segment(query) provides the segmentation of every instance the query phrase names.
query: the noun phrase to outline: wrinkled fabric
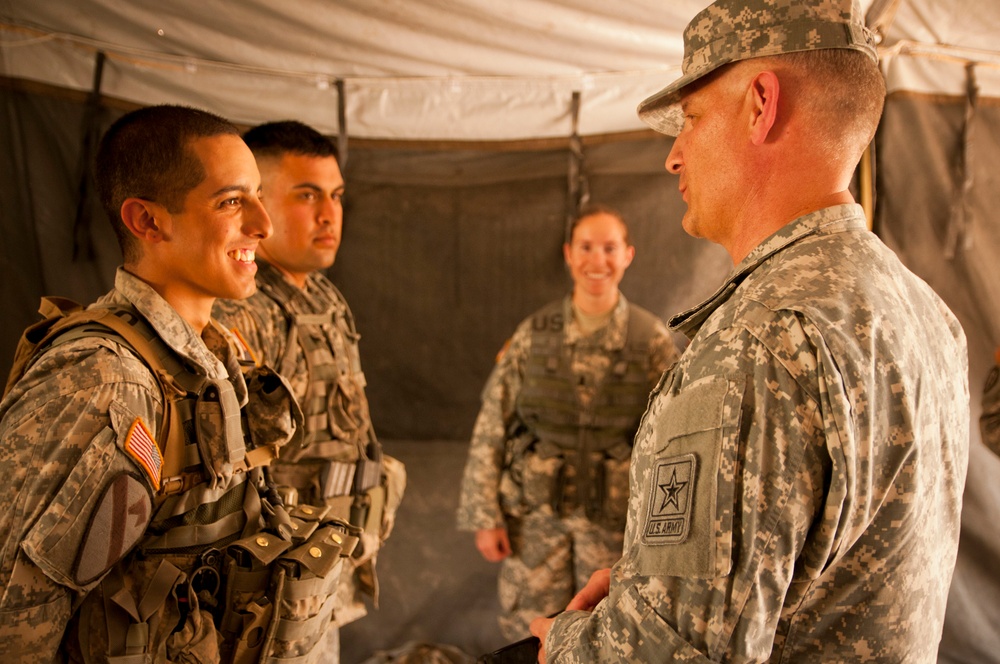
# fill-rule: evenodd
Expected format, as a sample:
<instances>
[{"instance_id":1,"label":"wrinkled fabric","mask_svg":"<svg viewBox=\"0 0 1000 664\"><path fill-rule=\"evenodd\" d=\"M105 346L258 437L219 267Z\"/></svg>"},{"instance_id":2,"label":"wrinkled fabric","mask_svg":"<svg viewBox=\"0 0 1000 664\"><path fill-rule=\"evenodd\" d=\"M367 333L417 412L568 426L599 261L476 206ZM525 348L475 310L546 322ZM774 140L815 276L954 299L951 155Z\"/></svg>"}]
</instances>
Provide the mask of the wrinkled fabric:
<instances>
[{"instance_id":1,"label":"wrinkled fabric","mask_svg":"<svg viewBox=\"0 0 1000 664\"><path fill-rule=\"evenodd\" d=\"M8 484L0 498L0 654L21 662L52 662L90 641L89 634L78 634L70 620L81 601L92 593L104 575L91 578L80 569L108 569L128 553L113 543L120 533L92 534L90 525L103 523L102 510L126 510L129 527L145 528L156 486L147 469L125 450L129 427L140 417L151 432L159 432L163 403L158 382L134 351L114 341L94 336L64 342L40 354L0 405L0 474ZM240 402L246 401L246 388L229 337L212 323L200 337L176 311L145 283L119 267L114 289L98 301L135 307L172 350L211 380L230 381ZM87 551L102 550L110 557L100 565L90 558L81 563L81 553L89 542Z\"/></svg>"},{"instance_id":2,"label":"wrinkled fabric","mask_svg":"<svg viewBox=\"0 0 1000 664\"><path fill-rule=\"evenodd\" d=\"M612 570L610 595L591 613L571 612L557 618L545 642L549 661L934 662L957 548L969 440L967 352L964 333L945 304L868 230L860 206L844 204L806 215L782 228L748 255L709 301L672 319L671 325L693 337L690 346L654 392L636 438L624 556Z\"/></svg>"}]
</instances>

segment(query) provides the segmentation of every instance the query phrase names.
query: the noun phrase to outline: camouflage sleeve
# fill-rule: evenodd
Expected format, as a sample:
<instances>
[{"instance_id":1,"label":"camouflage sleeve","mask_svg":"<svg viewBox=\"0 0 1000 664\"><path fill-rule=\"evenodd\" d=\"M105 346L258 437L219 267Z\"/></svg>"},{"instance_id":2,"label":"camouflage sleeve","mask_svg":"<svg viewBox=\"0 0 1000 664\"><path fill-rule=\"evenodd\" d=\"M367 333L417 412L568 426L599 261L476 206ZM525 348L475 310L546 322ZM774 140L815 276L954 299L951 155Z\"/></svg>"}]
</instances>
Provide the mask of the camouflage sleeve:
<instances>
[{"instance_id":1,"label":"camouflage sleeve","mask_svg":"<svg viewBox=\"0 0 1000 664\"><path fill-rule=\"evenodd\" d=\"M984 444L996 454L1000 456L1000 365L994 367L990 373L985 385L982 401L982 409L980 420L981 437ZM1000 351L998 351L998 362L1000 362Z\"/></svg>"},{"instance_id":2,"label":"camouflage sleeve","mask_svg":"<svg viewBox=\"0 0 1000 664\"><path fill-rule=\"evenodd\" d=\"M59 661L58 649L74 605L100 582L101 578L138 541L151 515L153 489L159 467L146 467L123 449L135 421L142 419L153 429L159 413L158 388L143 363L116 344L104 340L82 339L65 344L39 358L0 406L0 437L4 442L0 457L0 472L8 486L0 496L0 656L14 657L12 661Z\"/></svg>"},{"instance_id":3,"label":"camouflage sleeve","mask_svg":"<svg viewBox=\"0 0 1000 664\"><path fill-rule=\"evenodd\" d=\"M515 415L515 407L522 380L523 363L530 348L530 330L522 322L499 358L483 390L482 405L474 426L467 462L464 470L457 513L457 525L460 530L474 530L503 527L505 521L500 508L499 489L507 430Z\"/></svg>"}]
</instances>

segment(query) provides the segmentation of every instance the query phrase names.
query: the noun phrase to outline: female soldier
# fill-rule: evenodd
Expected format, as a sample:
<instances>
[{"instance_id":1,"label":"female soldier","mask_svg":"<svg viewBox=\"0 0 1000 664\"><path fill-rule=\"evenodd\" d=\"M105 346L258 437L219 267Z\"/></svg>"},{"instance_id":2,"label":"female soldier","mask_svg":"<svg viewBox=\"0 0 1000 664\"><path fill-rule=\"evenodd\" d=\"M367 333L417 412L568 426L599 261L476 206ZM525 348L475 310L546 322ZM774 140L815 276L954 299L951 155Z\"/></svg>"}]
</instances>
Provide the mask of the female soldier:
<instances>
[{"instance_id":1,"label":"female soldier","mask_svg":"<svg viewBox=\"0 0 1000 664\"><path fill-rule=\"evenodd\" d=\"M502 562L499 581L501 631L511 640L527 637L530 619L561 610L595 570L610 566L621 557L628 492L628 469L633 439L650 392L661 375L677 358L677 351L663 323L651 313L629 303L617 288L635 253L624 221L618 213L604 206L590 206L577 215L563 253L574 283L572 295L547 305L520 324L501 355L485 387L464 474L458 516L459 529L476 531L476 546L487 561Z\"/></svg>"}]
</instances>

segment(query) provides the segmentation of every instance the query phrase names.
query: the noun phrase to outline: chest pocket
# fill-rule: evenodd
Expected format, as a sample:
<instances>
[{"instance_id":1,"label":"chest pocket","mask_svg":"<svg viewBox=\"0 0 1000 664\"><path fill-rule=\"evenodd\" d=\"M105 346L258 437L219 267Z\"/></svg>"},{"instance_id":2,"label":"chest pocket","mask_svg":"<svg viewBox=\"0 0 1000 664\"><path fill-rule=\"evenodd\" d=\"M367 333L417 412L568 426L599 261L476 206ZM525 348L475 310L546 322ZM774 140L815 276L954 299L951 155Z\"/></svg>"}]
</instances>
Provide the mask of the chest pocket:
<instances>
[{"instance_id":1,"label":"chest pocket","mask_svg":"<svg viewBox=\"0 0 1000 664\"><path fill-rule=\"evenodd\" d=\"M739 441L740 414L745 382L741 378L710 377L690 384L674 395L659 397L667 400L650 415L653 420L644 424L652 427L656 443L642 477L640 510L638 514L638 544L633 551L640 574L700 578L724 577L732 568L733 521Z\"/></svg>"}]
</instances>

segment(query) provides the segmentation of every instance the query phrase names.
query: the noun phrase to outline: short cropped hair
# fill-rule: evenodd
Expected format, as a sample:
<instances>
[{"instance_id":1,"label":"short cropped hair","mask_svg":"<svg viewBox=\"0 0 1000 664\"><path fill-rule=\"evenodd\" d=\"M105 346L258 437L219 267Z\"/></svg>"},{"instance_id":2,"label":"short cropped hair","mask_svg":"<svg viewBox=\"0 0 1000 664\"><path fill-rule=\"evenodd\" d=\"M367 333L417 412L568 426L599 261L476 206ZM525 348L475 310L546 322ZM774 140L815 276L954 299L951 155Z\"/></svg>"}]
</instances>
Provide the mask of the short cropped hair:
<instances>
[{"instance_id":1,"label":"short cropped hair","mask_svg":"<svg viewBox=\"0 0 1000 664\"><path fill-rule=\"evenodd\" d=\"M267 123L252 128L242 135L244 140L257 158L265 158L280 157L288 153L310 157L333 157L339 161L337 147L333 141L308 125L298 121L287 120Z\"/></svg>"},{"instance_id":2,"label":"short cropped hair","mask_svg":"<svg viewBox=\"0 0 1000 664\"><path fill-rule=\"evenodd\" d=\"M567 242L571 244L576 229L584 219L600 214L606 214L613 217L618 220L624 230L623 235L626 246L630 246L628 225L621 213L612 207L604 204L596 203L588 203L580 208L574 217L570 225Z\"/></svg>"},{"instance_id":3,"label":"short cropped hair","mask_svg":"<svg viewBox=\"0 0 1000 664\"><path fill-rule=\"evenodd\" d=\"M774 57L790 64L801 73L812 88L808 103L827 135L828 149L856 152L858 158L874 136L882 114L886 92L885 80L877 64L866 54L857 50L839 49L822 49L792 53Z\"/></svg>"},{"instance_id":4,"label":"short cropped hair","mask_svg":"<svg viewBox=\"0 0 1000 664\"><path fill-rule=\"evenodd\" d=\"M190 147L191 140L222 135L239 135L239 129L226 119L206 111L184 106L161 105L143 108L126 114L113 123L101 140L95 163L97 186L100 200L115 233L126 263L139 259L138 244L121 219L121 208L127 198L138 198L159 203L173 214L182 211L186 194L200 184L206 176L202 162Z\"/></svg>"}]
</instances>

